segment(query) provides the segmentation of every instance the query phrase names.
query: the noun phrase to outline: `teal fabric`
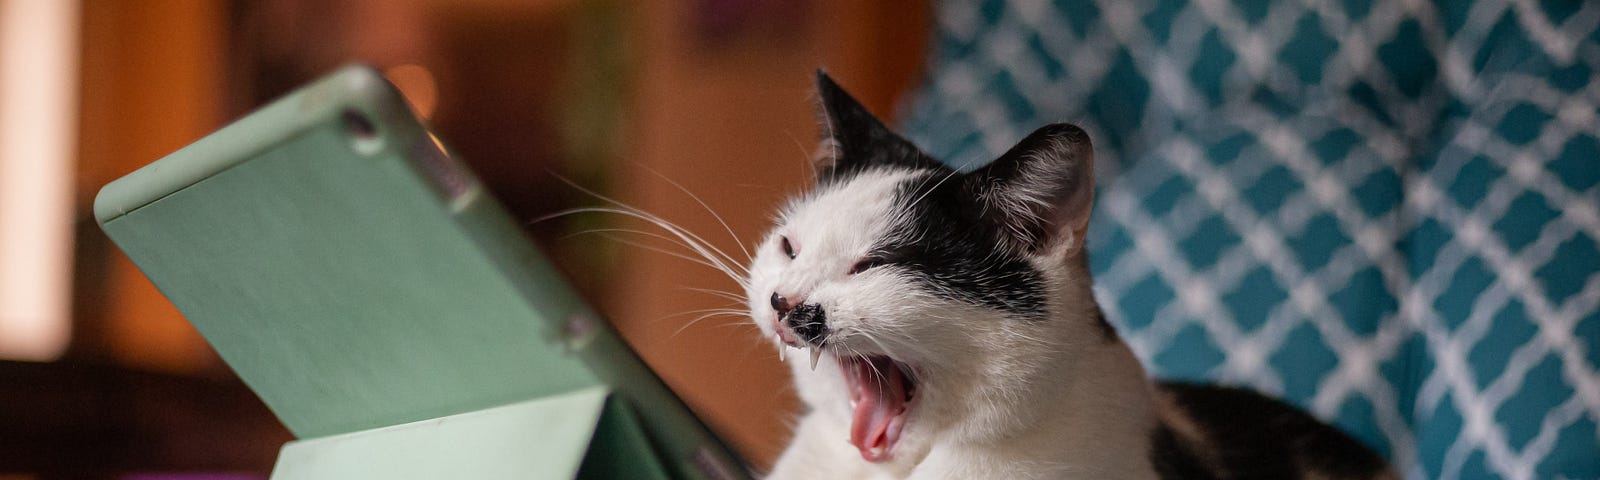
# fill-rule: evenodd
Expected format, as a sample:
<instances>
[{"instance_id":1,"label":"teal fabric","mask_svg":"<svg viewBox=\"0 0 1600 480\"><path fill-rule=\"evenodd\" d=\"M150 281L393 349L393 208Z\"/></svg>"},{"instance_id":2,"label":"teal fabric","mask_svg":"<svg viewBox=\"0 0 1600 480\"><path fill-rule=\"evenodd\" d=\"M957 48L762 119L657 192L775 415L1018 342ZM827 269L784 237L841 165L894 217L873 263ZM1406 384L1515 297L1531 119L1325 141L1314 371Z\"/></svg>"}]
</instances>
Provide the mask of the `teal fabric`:
<instances>
[{"instance_id":1,"label":"teal fabric","mask_svg":"<svg viewBox=\"0 0 1600 480\"><path fill-rule=\"evenodd\" d=\"M1089 240L1098 296L1108 315L1157 375L1244 385L1281 396L1336 424L1390 457L1409 478L1600 478L1600 373L1600 109L1600 3L1555 1L1406 2L1384 1L1255 2L1142 0L960 1L940 1L933 63L925 86L909 106L904 125L913 139L957 166L976 167L1040 125L1063 120L1085 126L1097 143L1098 198Z\"/></svg>"}]
</instances>

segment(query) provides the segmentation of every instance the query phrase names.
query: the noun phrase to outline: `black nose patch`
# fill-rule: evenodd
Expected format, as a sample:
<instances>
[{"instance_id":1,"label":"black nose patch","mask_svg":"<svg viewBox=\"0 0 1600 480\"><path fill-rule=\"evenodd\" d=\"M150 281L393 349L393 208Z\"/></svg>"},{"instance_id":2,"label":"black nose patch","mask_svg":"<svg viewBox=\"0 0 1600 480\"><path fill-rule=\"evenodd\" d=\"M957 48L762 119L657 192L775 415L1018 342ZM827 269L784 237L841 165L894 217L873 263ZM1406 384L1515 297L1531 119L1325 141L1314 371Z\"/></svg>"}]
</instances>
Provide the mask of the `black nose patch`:
<instances>
[{"instance_id":1,"label":"black nose patch","mask_svg":"<svg viewBox=\"0 0 1600 480\"><path fill-rule=\"evenodd\" d=\"M827 335L829 330L826 324L826 317L823 309L818 303L804 303L791 310L785 318L785 322L803 341L813 344L820 344Z\"/></svg>"}]
</instances>

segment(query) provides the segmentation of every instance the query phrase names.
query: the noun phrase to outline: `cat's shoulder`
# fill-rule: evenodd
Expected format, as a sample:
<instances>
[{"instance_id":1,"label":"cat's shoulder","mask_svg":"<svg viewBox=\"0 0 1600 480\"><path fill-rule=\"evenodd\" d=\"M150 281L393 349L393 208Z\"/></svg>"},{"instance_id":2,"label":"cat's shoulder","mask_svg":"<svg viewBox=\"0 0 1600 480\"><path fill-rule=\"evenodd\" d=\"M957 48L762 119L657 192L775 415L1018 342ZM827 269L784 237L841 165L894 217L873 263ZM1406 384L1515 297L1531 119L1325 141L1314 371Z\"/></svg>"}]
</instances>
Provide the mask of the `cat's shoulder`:
<instances>
[{"instance_id":1,"label":"cat's shoulder","mask_svg":"<svg viewBox=\"0 0 1600 480\"><path fill-rule=\"evenodd\" d=\"M1398 479L1382 457L1352 437L1293 406L1247 389L1177 382L1159 382L1156 386L1156 413L1160 421L1151 433L1151 459L1161 477L1171 479Z\"/></svg>"}]
</instances>

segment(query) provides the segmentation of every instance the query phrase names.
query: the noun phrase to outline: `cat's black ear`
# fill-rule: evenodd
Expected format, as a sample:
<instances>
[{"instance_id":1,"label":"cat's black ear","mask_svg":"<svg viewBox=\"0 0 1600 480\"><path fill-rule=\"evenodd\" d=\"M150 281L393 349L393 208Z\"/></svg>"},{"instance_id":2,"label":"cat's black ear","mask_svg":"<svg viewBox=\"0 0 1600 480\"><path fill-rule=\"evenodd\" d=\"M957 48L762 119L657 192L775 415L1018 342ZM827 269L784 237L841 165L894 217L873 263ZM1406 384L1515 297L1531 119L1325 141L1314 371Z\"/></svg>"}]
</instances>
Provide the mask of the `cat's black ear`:
<instances>
[{"instance_id":1,"label":"cat's black ear","mask_svg":"<svg viewBox=\"0 0 1600 480\"><path fill-rule=\"evenodd\" d=\"M963 176L964 197L976 202L976 214L996 226L1002 243L1025 252L1036 252L1064 241L1071 242L1070 248L1081 248L1093 202L1093 148L1088 135L1079 127L1068 124L1053 124L1038 129L990 164Z\"/></svg>"},{"instance_id":2,"label":"cat's black ear","mask_svg":"<svg viewBox=\"0 0 1600 480\"><path fill-rule=\"evenodd\" d=\"M928 157L910 142L892 131L825 73L819 69L816 80L823 118L823 139L817 162L819 177L824 182L846 177L877 166L901 166L915 168L941 168L942 165Z\"/></svg>"}]
</instances>

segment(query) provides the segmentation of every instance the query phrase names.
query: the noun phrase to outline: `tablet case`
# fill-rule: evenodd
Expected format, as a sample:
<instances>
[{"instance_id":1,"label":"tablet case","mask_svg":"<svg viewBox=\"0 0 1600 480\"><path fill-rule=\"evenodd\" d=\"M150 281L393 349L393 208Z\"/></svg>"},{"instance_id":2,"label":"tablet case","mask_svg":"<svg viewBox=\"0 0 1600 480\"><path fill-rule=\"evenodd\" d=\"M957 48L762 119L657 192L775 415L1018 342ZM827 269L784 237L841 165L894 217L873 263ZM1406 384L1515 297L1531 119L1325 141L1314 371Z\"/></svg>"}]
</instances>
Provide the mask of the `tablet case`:
<instances>
[{"instance_id":1,"label":"tablet case","mask_svg":"<svg viewBox=\"0 0 1600 480\"><path fill-rule=\"evenodd\" d=\"M672 478L745 478L732 456L602 320L598 319L528 242L517 225L417 121L393 88L369 67L347 67L103 188L95 202L95 214L102 227L299 439L283 449L273 478L392 478L459 467L493 478L567 478L625 473L621 478L649 478L657 470Z\"/></svg>"},{"instance_id":2,"label":"tablet case","mask_svg":"<svg viewBox=\"0 0 1600 480\"><path fill-rule=\"evenodd\" d=\"M626 404L599 387L494 408L355 433L293 442L283 449L272 475L273 480L311 480L335 478L430 479L459 478L617 479L662 480L670 478L664 465L653 455L641 425Z\"/></svg>"}]
</instances>

